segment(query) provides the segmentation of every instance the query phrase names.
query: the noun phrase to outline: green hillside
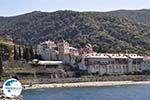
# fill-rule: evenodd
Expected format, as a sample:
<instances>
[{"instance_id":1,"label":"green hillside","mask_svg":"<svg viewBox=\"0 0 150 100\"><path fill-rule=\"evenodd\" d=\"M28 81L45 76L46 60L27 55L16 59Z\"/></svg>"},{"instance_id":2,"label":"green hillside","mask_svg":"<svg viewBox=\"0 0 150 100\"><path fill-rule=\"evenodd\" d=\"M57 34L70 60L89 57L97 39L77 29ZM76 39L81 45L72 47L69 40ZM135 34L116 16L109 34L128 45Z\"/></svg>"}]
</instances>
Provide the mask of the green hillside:
<instances>
[{"instance_id":1,"label":"green hillside","mask_svg":"<svg viewBox=\"0 0 150 100\"><path fill-rule=\"evenodd\" d=\"M89 12L84 12L64 11L60 11L49 13L35 11L37 12L34 12L18 16L12 17L1 17L0 20L0 35L4 37L11 34L15 42L19 44L35 45L39 43L48 39L55 40L64 39L68 41L71 45L79 48L83 46L87 43L91 43L94 47L94 50L98 52L132 52L143 54L150 54L150 26L130 21L126 18L123 18L111 15L107 13Z\"/></svg>"}]
</instances>

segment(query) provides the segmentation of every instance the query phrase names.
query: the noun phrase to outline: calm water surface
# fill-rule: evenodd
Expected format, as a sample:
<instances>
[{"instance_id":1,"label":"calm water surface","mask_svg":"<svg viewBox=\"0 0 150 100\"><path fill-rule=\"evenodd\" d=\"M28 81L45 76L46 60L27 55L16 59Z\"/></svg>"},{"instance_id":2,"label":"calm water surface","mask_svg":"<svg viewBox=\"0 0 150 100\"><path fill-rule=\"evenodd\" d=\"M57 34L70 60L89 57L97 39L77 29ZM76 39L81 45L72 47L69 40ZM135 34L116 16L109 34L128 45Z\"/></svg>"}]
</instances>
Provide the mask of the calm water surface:
<instances>
[{"instance_id":1,"label":"calm water surface","mask_svg":"<svg viewBox=\"0 0 150 100\"><path fill-rule=\"evenodd\" d=\"M68 88L50 89L43 89L27 90L23 91L24 100L150 100L150 85L132 85L130 86L126 86L108 87L99 87L81 88Z\"/></svg>"}]
</instances>

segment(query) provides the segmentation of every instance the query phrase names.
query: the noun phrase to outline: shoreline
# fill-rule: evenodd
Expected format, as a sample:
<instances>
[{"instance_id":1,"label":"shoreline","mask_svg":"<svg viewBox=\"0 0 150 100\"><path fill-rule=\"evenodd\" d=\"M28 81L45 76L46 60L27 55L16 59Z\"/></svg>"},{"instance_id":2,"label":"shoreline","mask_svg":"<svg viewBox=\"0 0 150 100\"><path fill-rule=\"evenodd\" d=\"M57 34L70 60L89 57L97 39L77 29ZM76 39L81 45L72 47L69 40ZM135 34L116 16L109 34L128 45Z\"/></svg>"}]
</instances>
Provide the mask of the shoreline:
<instances>
[{"instance_id":1,"label":"shoreline","mask_svg":"<svg viewBox=\"0 0 150 100\"><path fill-rule=\"evenodd\" d=\"M59 83L45 84L34 84L30 87L25 86L24 90L32 89L36 89L49 88L65 88L80 87L97 87L112 86L118 86L133 85L140 85L144 84L142 85L146 84L150 84L150 81L101 81L97 82L85 82L71 83Z\"/></svg>"}]
</instances>

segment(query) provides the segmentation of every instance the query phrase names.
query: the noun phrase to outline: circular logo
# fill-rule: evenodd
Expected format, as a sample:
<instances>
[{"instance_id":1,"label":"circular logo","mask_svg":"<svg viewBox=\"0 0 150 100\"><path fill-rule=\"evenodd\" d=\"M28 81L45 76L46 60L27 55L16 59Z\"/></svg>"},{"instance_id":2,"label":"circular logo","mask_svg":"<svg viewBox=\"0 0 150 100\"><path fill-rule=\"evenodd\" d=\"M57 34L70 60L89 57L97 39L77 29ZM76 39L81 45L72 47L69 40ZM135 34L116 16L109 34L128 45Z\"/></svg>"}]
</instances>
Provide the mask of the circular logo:
<instances>
[{"instance_id":1,"label":"circular logo","mask_svg":"<svg viewBox=\"0 0 150 100\"><path fill-rule=\"evenodd\" d=\"M18 80L14 79L8 79L8 80L4 82L3 87L3 91L6 96L12 98L17 97L21 94L22 90L22 85L21 84Z\"/></svg>"}]
</instances>

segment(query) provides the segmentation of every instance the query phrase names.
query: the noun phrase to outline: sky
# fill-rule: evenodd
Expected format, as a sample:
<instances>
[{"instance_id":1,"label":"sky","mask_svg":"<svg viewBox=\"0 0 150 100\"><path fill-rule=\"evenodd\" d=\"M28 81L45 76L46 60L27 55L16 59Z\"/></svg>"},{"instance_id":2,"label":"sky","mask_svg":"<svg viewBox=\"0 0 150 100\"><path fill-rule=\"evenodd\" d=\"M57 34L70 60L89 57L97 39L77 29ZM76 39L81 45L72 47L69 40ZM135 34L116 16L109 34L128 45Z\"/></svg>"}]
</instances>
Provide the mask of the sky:
<instances>
[{"instance_id":1,"label":"sky","mask_svg":"<svg viewBox=\"0 0 150 100\"><path fill-rule=\"evenodd\" d=\"M150 0L0 0L0 16L13 16L22 14L34 11L43 11L50 12L60 10L66 10L83 11L98 11L100 12L105 11L109 11L123 9L133 10L138 9L150 9Z\"/></svg>"}]
</instances>

